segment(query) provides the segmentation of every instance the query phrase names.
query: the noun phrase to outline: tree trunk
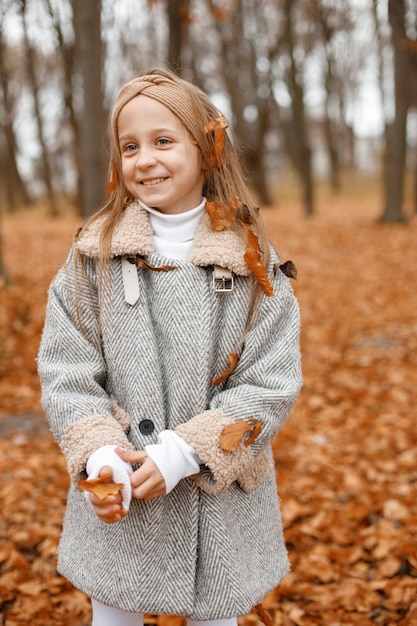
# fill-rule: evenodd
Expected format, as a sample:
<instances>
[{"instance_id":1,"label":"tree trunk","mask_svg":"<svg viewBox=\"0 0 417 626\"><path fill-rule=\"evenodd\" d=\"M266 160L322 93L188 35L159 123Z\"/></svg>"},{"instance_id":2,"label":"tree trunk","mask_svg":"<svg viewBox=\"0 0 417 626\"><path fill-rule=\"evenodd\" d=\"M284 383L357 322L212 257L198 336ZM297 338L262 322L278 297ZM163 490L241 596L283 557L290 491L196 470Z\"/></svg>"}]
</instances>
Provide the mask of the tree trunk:
<instances>
[{"instance_id":1,"label":"tree trunk","mask_svg":"<svg viewBox=\"0 0 417 626\"><path fill-rule=\"evenodd\" d=\"M317 3L315 6L316 10L316 14L320 24L325 54L325 60L326 64L324 72L324 81L326 92L324 119L324 135L330 167L330 180L332 189L335 193L339 192L341 188L340 175L340 164L337 125L334 121L334 115L331 114L330 103L339 91L338 87L339 81L334 71L334 61L333 56L330 50L330 45L335 32L335 28L331 24L328 19L328 13L324 7Z\"/></svg>"},{"instance_id":2,"label":"tree trunk","mask_svg":"<svg viewBox=\"0 0 417 626\"><path fill-rule=\"evenodd\" d=\"M183 67L183 56L184 46L187 36L189 21L189 8L190 0L167 0L168 21L169 29L169 38L167 63L171 70L181 75Z\"/></svg>"},{"instance_id":3,"label":"tree trunk","mask_svg":"<svg viewBox=\"0 0 417 626\"><path fill-rule=\"evenodd\" d=\"M258 76L255 70L256 58L253 39L245 39L244 32L245 11L251 10L246 4L240 2L235 4L232 15L226 22L214 17L215 25L221 45L221 56L223 60L223 75L235 120L234 125L236 134L241 143L241 149L244 167L248 176L248 182L253 188L262 204L270 204L270 197L266 177L264 158L264 142L268 124L268 118L266 111L268 105L267 101L261 101L257 95L258 87ZM245 117L245 109L248 105L256 107L257 113L257 119L255 123L248 123ZM261 16L256 13L250 16L258 27ZM210 2L212 14L216 16L216 7L214 3ZM229 36L232 30L233 36Z\"/></svg>"},{"instance_id":4,"label":"tree trunk","mask_svg":"<svg viewBox=\"0 0 417 626\"><path fill-rule=\"evenodd\" d=\"M3 240L1 234L2 229L1 228L1 218L0 220L0 289L2 285L3 286L8 286L10 283L10 278L4 264L3 257ZM0 219L1 217L1 212L0 214Z\"/></svg>"},{"instance_id":5,"label":"tree trunk","mask_svg":"<svg viewBox=\"0 0 417 626\"><path fill-rule=\"evenodd\" d=\"M52 177L48 151L45 135L44 126L41 111L41 105L39 99L39 87L35 67L36 66L35 53L28 37L26 15L26 0L22 0L21 9L22 7L22 20L26 58L26 66L28 74L29 83L32 91L34 106L35 119L41 151L42 177L46 188L46 194L48 203L49 213L54 216L57 215L57 209L53 189Z\"/></svg>"},{"instance_id":6,"label":"tree trunk","mask_svg":"<svg viewBox=\"0 0 417 626\"><path fill-rule=\"evenodd\" d=\"M6 47L2 35L2 28L0 24L0 81L1 99L3 111L2 122L1 128L4 139L1 143L0 148L0 171L2 172L0 188L3 187L4 191L1 195L4 196L4 200L8 211L12 212L16 210L20 204L28 205L30 202L30 197L25 184L20 175L17 165L17 153L15 133L13 124L14 112L14 103L12 95L13 91L10 87L9 80L11 76L11 71L7 66L7 60Z\"/></svg>"},{"instance_id":7,"label":"tree trunk","mask_svg":"<svg viewBox=\"0 0 417 626\"><path fill-rule=\"evenodd\" d=\"M302 82L302 78L297 68L294 56L294 26L293 11L294 7L293 0L285 0L284 4L287 23L286 24L286 31L285 40L290 61L289 75L288 77L291 96L292 121L293 131L295 164L299 172L303 188L304 208L306 214L310 216L314 214L313 188L313 183L311 159L311 150L308 139L304 100L304 92Z\"/></svg>"},{"instance_id":8,"label":"tree trunk","mask_svg":"<svg viewBox=\"0 0 417 626\"><path fill-rule=\"evenodd\" d=\"M389 0L389 17L392 33L392 43L394 50L395 96L395 117L393 122L387 129L387 156L385 176L385 206L381 218L382 222L405 222L405 217L403 210L404 182L407 143L406 138L407 114L409 103L409 52L403 44L406 39L405 24L406 14L404 0Z\"/></svg>"},{"instance_id":9,"label":"tree trunk","mask_svg":"<svg viewBox=\"0 0 417 626\"><path fill-rule=\"evenodd\" d=\"M73 137L72 145L74 169L76 178L75 188L76 206L81 206L82 202L81 177L80 131L78 122L75 110L73 94L74 70L74 44L69 44L65 41L59 20L56 16L51 0L47 0L47 6L54 28L58 43L58 48L62 56L63 76L63 96L65 111L64 115L68 118Z\"/></svg>"},{"instance_id":10,"label":"tree trunk","mask_svg":"<svg viewBox=\"0 0 417 626\"><path fill-rule=\"evenodd\" d=\"M83 84L84 107L82 116L81 131L81 161L82 197L81 212L84 217L88 217L97 211L102 205L105 199L106 185L106 168L104 144L105 134L105 120L102 89L102 52L101 29L101 0L73 0L74 24L75 28L77 55L77 62L81 69Z\"/></svg>"},{"instance_id":11,"label":"tree trunk","mask_svg":"<svg viewBox=\"0 0 417 626\"><path fill-rule=\"evenodd\" d=\"M416 159L414 173L414 187L413 192L414 210L414 214L417 215L417 157Z\"/></svg>"}]
</instances>

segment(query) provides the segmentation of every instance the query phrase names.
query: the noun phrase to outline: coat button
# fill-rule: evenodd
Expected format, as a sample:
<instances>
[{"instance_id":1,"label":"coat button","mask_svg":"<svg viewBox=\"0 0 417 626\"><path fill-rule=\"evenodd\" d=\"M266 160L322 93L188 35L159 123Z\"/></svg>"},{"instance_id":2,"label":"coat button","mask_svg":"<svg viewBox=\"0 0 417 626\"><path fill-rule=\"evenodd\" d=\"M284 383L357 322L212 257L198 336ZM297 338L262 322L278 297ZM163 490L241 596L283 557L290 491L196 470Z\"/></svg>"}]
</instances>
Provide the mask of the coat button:
<instances>
[{"instance_id":1,"label":"coat button","mask_svg":"<svg viewBox=\"0 0 417 626\"><path fill-rule=\"evenodd\" d=\"M144 435L149 435L153 433L155 427L153 421L148 419L143 419L139 424L139 428L140 432Z\"/></svg>"}]
</instances>

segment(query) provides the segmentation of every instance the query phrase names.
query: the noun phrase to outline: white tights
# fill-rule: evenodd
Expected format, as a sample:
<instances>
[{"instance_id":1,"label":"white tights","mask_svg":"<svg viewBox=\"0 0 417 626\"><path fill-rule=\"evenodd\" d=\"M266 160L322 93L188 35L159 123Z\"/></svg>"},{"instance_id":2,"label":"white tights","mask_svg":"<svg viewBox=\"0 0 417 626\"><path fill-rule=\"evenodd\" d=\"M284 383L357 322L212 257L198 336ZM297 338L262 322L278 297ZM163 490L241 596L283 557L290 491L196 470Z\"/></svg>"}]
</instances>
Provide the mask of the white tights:
<instances>
[{"instance_id":1,"label":"white tights","mask_svg":"<svg viewBox=\"0 0 417 626\"><path fill-rule=\"evenodd\" d=\"M143 626L143 613L133 613L124 611L101 603L96 600L91 599L93 611L93 617L92 626ZM201 621L187 620L188 626L237 626L237 618L230 618L228 619Z\"/></svg>"}]
</instances>

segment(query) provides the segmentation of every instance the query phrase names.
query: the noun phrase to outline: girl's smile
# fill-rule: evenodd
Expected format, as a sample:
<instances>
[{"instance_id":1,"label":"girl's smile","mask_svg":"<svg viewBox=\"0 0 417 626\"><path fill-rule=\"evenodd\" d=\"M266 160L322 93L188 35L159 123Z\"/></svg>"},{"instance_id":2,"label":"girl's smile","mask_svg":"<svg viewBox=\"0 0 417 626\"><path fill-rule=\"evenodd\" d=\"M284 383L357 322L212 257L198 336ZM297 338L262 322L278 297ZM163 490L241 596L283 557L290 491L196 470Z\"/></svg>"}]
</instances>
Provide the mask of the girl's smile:
<instances>
[{"instance_id":1,"label":"girl's smile","mask_svg":"<svg viewBox=\"0 0 417 626\"><path fill-rule=\"evenodd\" d=\"M201 202L204 179L201 154L184 125L167 107L157 101L140 94L126 104L119 115L118 124L119 144L122 160L122 171L126 187L131 194L149 206L165 213L182 213L194 208Z\"/></svg>"}]
</instances>

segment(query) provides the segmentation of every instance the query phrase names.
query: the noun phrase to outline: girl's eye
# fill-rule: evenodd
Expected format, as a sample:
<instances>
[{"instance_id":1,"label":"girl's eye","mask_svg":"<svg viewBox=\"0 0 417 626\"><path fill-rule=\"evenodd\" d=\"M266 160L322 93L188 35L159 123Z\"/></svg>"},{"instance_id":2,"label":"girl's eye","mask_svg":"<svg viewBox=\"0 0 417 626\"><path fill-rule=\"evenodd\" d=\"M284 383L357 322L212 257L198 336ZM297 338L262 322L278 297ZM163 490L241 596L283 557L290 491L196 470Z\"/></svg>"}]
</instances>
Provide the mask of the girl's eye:
<instances>
[{"instance_id":1,"label":"girl's eye","mask_svg":"<svg viewBox=\"0 0 417 626\"><path fill-rule=\"evenodd\" d=\"M162 137L157 140L157 145L162 146L166 146L170 144L171 142L168 138Z\"/></svg>"}]
</instances>

